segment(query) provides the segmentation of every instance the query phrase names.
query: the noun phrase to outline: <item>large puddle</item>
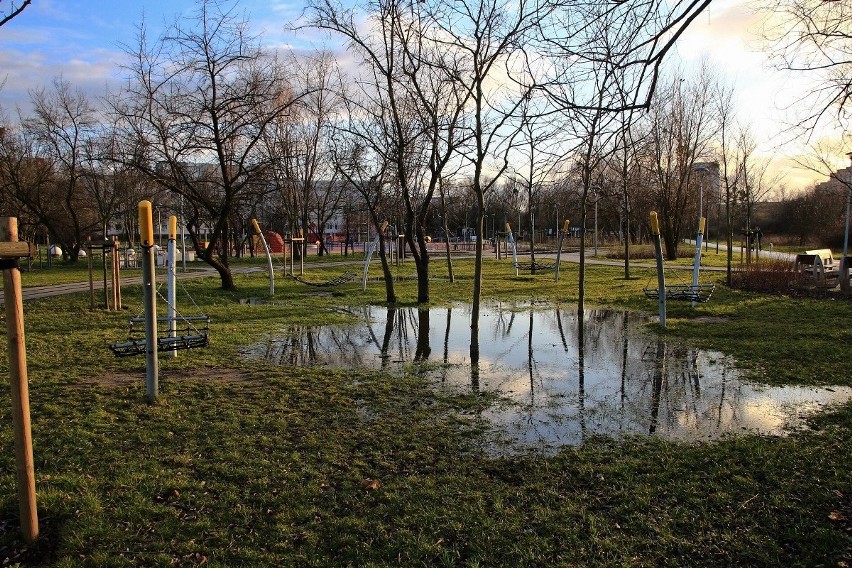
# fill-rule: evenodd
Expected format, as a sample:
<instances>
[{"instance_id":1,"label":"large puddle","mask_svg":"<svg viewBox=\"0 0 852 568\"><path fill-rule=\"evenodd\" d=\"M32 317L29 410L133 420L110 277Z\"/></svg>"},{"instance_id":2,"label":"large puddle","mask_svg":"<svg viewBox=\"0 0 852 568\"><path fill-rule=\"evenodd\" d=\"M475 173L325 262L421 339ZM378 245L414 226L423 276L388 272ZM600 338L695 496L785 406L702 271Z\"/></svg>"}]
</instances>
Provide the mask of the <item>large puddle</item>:
<instances>
[{"instance_id":1,"label":"large puddle","mask_svg":"<svg viewBox=\"0 0 852 568\"><path fill-rule=\"evenodd\" d=\"M498 393L503 400L484 414L493 425L498 446L505 450L548 449L578 444L591 435L614 437L641 434L679 440L710 440L741 432L779 435L802 426L805 417L831 404L850 400L852 388L769 387L740 381L735 362L719 353L695 348L651 334L642 315L599 309L585 311L582 341L577 310L510 305L483 306L481 311L479 365L470 365L470 306L459 306L432 309L368 307L349 310L359 321L345 326L287 327L278 335L244 349L247 356L274 364L292 366L325 365L338 368L373 368L394 371L416 362L440 386Z\"/></svg>"}]
</instances>

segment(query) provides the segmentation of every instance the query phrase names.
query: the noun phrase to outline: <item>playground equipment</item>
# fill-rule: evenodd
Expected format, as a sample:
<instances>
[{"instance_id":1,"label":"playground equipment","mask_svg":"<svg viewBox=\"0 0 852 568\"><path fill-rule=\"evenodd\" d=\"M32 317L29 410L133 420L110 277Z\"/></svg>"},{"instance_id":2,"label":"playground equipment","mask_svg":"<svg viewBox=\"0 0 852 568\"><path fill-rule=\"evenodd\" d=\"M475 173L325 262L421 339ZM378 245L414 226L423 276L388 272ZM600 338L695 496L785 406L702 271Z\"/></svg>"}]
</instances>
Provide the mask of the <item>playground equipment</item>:
<instances>
[{"instance_id":1,"label":"playground equipment","mask_svg":"<svg viewBox=\"0 0 852 568\"><path fill-rule=\"evenodd\" d=\"M90 295L90 308L95 309L95 299L93 277L93 250L101 250L103 264L103 308L110 311L110 282L112 287L112 305L117 310L121 309L120 280L120 264L117 238L96 241L88 240L83 245L87 252L89 289ZM107 275L107 253L110 253L111 261L111 279Z\"/></svg>"},{"instance_id":2,"label":"playground equipment","mask_svg":"<svg viewBox=\"0 0 852 568\"><path fill-rule=\"evenodd\" d=\"M18 223L15 217L0 218L0 270L3 274L4 298L7 333L8 357L10 377L10 391L12 402L12 417L17 475L17 488L21 531L27 543L35 542L39 532L36 499L34 465L28 387L28 379L20 273L18 268L19 258L34 258L34 248L31 244L18 241Z\"/></svg>"},{"instance_id":3,"label":"playground equipment","mask_svg":"<svg viewBox=\"0 0 852 568\"><path fill-rule=\"evenodd\" d=\"M270 248L256 219L252 219L251 223L255 234L260 240L263 246L266 255L269 278L269 295L273 297L275 292L274 271Z\"/></svg>"},{"instance_id":4,"label":"playground equipment","mask_svg":"<svg viewBox=\"0 0 852 568\"><path fill-rule=\"evenodd\" d=\"M292 259L294 258L292 245L293 239L291 239L291 270L289 275L295 280L308 285L320 287L333 287L353 280L358 274L352 271L346 271L340 276L328 281L322 282L314 282L303 279L302 277L294 274L292 263ZM252 225L254 233L260 240L264 248L267 260L267 267L270 281L269 288L269 292L270 296L274 296L275 291L274 276L274 267L270 248L261 229L256 219L252 219ZM284 274L287 275L286 256L286 247L285 249ZM304 274L304 262L302 258L301 274ZM300 237L296 241L302 241L305 239Z\"/></svg>"},{"instance_id":5,"label":"playground equipment","mask_svg":"<svg viewBox=\"0 0 852 568\"><path fill-rule=\"evenodd\" d=\"M658 288L644 286L643 291L648 299L659 299L662 294L667 300L692 302L694 307L695 303L703 303L709 300L715 288L715 284L699 284L699 274L701 251L705 221L703 217L699 220L699 227L696 242L696 251L693 263L693 276L691 284L665 284L663 272L662 247L659 231L659 223L656 212L651 212L651 220L653 237L657 259Z\"/></svg>"},{"instance_id":6,"label":"playground equipment","mask_svg":"<svg viewBox=\"0 0 852 568\"><path fill-rule=\"evenodd\" d=\"M382 234L385 232L389 224L388 221L384 221L376 235L368 248L364 263L362 275L362 289L366 292L367 279L371 258L378 244Z\"/></svg>"},{"instance_id":7,"label":"playground equipment","mask_svg":"<svg viewBox=\"0 0 852 568\"><path fill-rule=\"evenodd\" d=\"M658 300L659 304L660 324L665 328L666 308L666 300L681 301L690 301L694 307L697 302L707 302L715 289L715 284L700 284L698 280L700 263L701 251L705 221L703 217L699 220L699 227L696 242L696 253L694 259L692 284L666 284L665 280L661 238L657 213L653 211L650 214L650 220L657 264L657 272L658 286L655 288L647 286L642 289L647 298Z\"/></svg>"},{"instance_id":8,"label":"playground equipment","mask_svg":"<svg viewBox=\"0 0 852 568\"><path fill-rule=\"evenodd\" d=\"M176 308L175 239L177 221L173 215L170 220L169 253L167 259L167 298L161 295L155 285L155 270L153 228L151 213L152 206L150 201L145 200L139 203L139 221L143 267L142 271L144 315L130 319L127 340L109 345L114 354L119 357L140 355L144 353L146 357L146 396L151 401L156 399L158 388L158 352L168 352L172 356L176 355L174 351L208 346L209 319L208 315L186 316L179 314ZM157 317L157 295L167 303L167 316ZM158 335L158 323L167 323L166 334ZM198 308L193 299L188 295L196 308ZM140 331L138 324L145 324Z\"/></svg>"},{"instance_id":9,"label":"playground equipment","mask_svg":"<svg viewBox=\"0 0 852 568\"><path fill-rule=\"evenodd\" d=\"M566 218L559 236L556 259L554 263L528 262L522 262L518 261L516 243L509 223L506 223L506 229L507 239L512 251L513 265L515 269L515 275L517 276L520 270L532 272L546 272L553 271L554 275L554 281L558 281L562 246L569 229L570 221Z\"/></svg>"},{"instance_id":10,"label":"playground equipment","mask_svg":"<svg viewBox=\"0 0 852 568\"><path fill-rule=\"evenodd\" d=\"M347 270L337 277L327 281L317 282L308 281L298 276L291 276L297 281L304 284L317 287L334 287L354 280L358 275L355 271Z\"/></svg>"}]
</instances>

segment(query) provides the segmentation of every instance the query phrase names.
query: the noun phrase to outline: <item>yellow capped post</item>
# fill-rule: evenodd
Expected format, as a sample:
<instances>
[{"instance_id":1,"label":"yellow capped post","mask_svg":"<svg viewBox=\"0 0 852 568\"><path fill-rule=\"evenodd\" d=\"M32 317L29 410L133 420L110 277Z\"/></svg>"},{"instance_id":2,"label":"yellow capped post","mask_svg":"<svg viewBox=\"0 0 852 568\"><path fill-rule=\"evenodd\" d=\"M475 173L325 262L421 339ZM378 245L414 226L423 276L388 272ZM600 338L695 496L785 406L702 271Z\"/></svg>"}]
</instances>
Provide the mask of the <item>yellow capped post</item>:
<instances>
[{"instance_id":1,"label":"yellow capped post","mask_svg":"<svg viewBox=\"0 0 852 568\"><path fill-rule=\"evenodd\" d=\"M177 230L177 216L173 215L169 217L169 240L176 240Z\"/></svg>"},{"instance_id":2,"label":"yellow capped post","mask_svg":"<svg viewBox=\"0 0 852 568\"><path fill-rule=\"evenodd\" d=\"M701 216L699 223L698 233L704 234L706 222L706 218L702 217Z\"/></svg>"},{"instance_id":3,"label":"yellow capped post","mask_svg":"<svg viewBox=\"0 0 852 568\"><path fill-rule=\"evenodd\" d=\"M258 223L256 219L252 219L251 221L253 230L256 235L260 235L261 234L261 230Z\"/></svg>"},{"instance_id":4,"label":"yellow capped post","mask_svg":"<svg viewBox=\"0 0 852 568\"><path fill-rule=\"evenodd\" d=\"M565 219L563 224L562 231L563 233L567 233L569 231L570 227L570 221L569 219Z\"/></svg>"},{"instance_id":5,"label":"yellow capped post","mask_svg":"<svg viewBox=\"0 0 852 568\"><path fill-rule=\"evenodd\" d=\"M152 247L154 244L154 237L152 213L152 203L148 200L139 201L138 208L138 214L139 228L141 243L142 247Z\"/></svg>"},{"instance_id":6,"label":"yellow capped post","mask_svg":"<svg viewBox=\"0 0 852 568\"><path fill-rule=\"evenodd\" d=\"M511 232L511 228L509 223L507 221L506 226L506 232L509 233Z\"/></svg>"},{"instance_id":7,"label":"yellow capped post","mask_svg":"<svg viewBox=\"0 0 852 568\"><path fill-rule=\"evenodd\" d=\"M660 235L660 230L658 216L656 211L650 211L650 219L651 231L653 235Z\"/></svg>"}]
</instances>

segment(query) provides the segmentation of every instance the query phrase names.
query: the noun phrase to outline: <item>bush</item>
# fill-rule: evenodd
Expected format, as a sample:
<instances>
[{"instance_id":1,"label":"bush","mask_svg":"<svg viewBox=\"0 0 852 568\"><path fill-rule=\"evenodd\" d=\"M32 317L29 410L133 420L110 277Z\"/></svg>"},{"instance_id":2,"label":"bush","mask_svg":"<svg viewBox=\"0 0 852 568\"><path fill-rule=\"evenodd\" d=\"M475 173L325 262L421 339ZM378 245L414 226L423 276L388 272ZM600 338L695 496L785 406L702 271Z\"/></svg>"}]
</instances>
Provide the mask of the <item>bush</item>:
<instances>
[{"instance_id":1,"label":"bush","mask_svg":"<svg viewBox=\"0 0 852 568\"><path fill-rule=\"evenodd\" d=\"M790 261L775 259L762 259L749 265L743 265L732 274L732 287L744 290L780 294L789 293L796 276L793 270L793 265Z\"/></svg>"},{"instance_id":2,"label":"bush","mask_svg":"<svg viewBox=\"0 0 852 568\"><path fill-rule=\"evenodd\" d=\"M652 259L656 259L654 248L652 245L632 245L630 248L630 258L633 260ZM608 250L607 257L613 259L624 259L624 251L623 247L614 247Z\"/></svg>"}]
</instances>

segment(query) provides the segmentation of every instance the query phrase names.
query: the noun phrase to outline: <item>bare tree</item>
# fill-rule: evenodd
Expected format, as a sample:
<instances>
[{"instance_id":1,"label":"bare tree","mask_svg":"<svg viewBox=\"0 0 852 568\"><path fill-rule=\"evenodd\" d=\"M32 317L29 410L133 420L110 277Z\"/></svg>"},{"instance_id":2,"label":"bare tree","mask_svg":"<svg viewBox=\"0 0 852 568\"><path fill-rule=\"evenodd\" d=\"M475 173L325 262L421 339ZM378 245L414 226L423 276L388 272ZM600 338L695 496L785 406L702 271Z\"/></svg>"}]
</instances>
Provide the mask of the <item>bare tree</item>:
<instances>
[{"instance_id":1,"label":"bare tree","mask_svg":"<svg viewBox=\"0 0 852 568\"><path fill-rule=\"evenodd\" d=\"M47 232L47 237L54 241L61 240L65 243L65 217L62 213L62 208L55 194L55 174L52 161L42 147L33 140L32 134L24 130L4 126L0 131L0 197L0 214L18 217L22 226L30 225L43 227Z\"/></svg>"},{"instance_id":2,"label":"bare tree","mask_svg":"<svg viewBox=\"0 0 852 568\"><path fill-rule=\"evenodd\" d=\"M87 233L98 227L98 218L83 198L85 169L83 163L86 146L95 134L98 124L95 118L95 111L88 99L81 91L73 91L69 82L59 78L54 80L51 89L41 88L30 93L33 115L22 120L24 128L32 134L31 140L41 148L37 152L52 165L55 189L51 194L67 220L53 225L66 227L56 238L63 244L63 254L67 254L72 261L76 260ZM40 196L29 203L41 201Z\"/></svg>"},{"instance_id":3,"label":"bare tree","mask_svg":"<svg viewBox=\"0 0 852 568\"><path fill-rule=\"evenodd\" d=\"M404 207L404 231L406 243L411 251L418 275L418 303L429 302L429 252L426 245L426 219L433 196L461 138L460 127L465 102L469 95L452 74L455 70L454 55L426 33L432 19L428 9L410 0L376 0L352 9L344 9L327 0L319 0L309 4L308 12L310 25L339 34L348 41L350 49L364 64L355 94L371 120L381 119L383 135L373 143L373 151L388 161ZM366 29L360 25L363 19L371 23Z\"/></svg>"},{"instance_id":4,"label":"bare tree","mask_svg":"<svg viewBox=\"0 0 852 568\"><path fill-rule=\"evenodd\" d=\"M741 172L739 178L740 182L736 199L740 203L744 213L746 233L750 233L754 228L752 222L756 205L767 198L780 184L778 177L770 174L770 160L756 155L757 145L753 135L748 127L741 127L738 138L739 153L741 158L739 165Z\"/></svg>"},{"instance_id":5,"label":"bare tree","mask_svg":"<svg viewBox=\"0 0 852 568\"><path fill-rule=\"evenodd\" d=\"M778 69L801 73L815 83L815 88L810 89L803 99L796 102L794 115L797 120L796 125L810 130L826 120L833 120L848 132L852 98L852 20L850 16L848 2L836 2L816 0L765 0L757 3L759 8L765 10L768 14L763 32L771 47L770 53Z\"/></svg>"},{"instance_id":6,"label":"bare tree","mask_svg":"<svg viewBox=\"0 0 852 568\"><path fill-rule=\"evenodd\" d=\"M393 305L397 302L390 265L388 261L384 233L387 216L387 193L391 176L389 162L381 151L377 149L386 134L386 121L381 114L383 109L380 105L374 109L376 114L368 120L363 119L362 107L347 99L348 121L339 125L337 135L333 138L332 153L333 162L347 185L347 190L353 189L360 194L366 207L373 226L377 232L380 258L385 284L386 302Z\"/></svg>"},{"instance_id":7,"label":"bare tree","mask_svg":"<svg viewBox=\"0 0 852 568\"><path fill-rule=\"evenodd\" d=\"M512 175L517 181L517 187L522 188L526 196L530 230L530 253L531 271L535 274L535 216L541 195L551 179L558 161L554 148L560 141L556 135L562 127L543 112L546 104L542 97L533 97L530 92L520 105L518 118L520 128L515 158L524 166L515 169Z\"/></svg>"},{"instance_id":8,"label":"bare tree","mask_svg":"<svg viewBox=\"0 0 852 568\"><path fill-rule=\"evenodd\" d=\"M338 207L341 197L341 185L335 179L337 174L330 157L327 139L337 112L341 109L339 74L331 54L327 52L319 52L298 58L292 57L290 65L294 71L294 88L306 94L273 122L264 139L266 149L270 156L270 165L277 192L290 213L290 231L294 233L300 228L306 232L313 228L320 243L320 255L324 251L323 228L339 211ZM307 238L299 254L306 254Z\"/></svg>"},{"instance_id":9,"label":"bare tree","mask_svg":"<svg viewBox=\"0 0 852 568\"><path fill-rule=\"evenodd\" d=\"M24 0L21 2L15 3L14 1L9 3L8 9L0 9L0 26L4 25L17 16L22 13L25 8L30 5L32 0ZM1 4L3 0L0 0Z\"/></svg>"},{"instance_id":10,"label":"bare tree","mask_svg":"<svg viewBox=\"0 0 852 568\"><path fill-rule=\"evenodd\" d=\"M126 48L132 62L126 67L129 74L128 86L123 98L114 100L112 105L134 150L126 157L138 170L172 193L183 197L188 210L186 226L198 257L218 271L223 289L234 289L234 283L228 262L229 220L242 195L253 190L268 172L270 156L262 147L263 134L297 100L281 62L262 51L256 38L249 34L247 21L237 13L236 4L204 1L192 17L177 21L152 44L147 40L144 24L140 27L137 47ZM200 234L202 225L209 225L209 241L205 246Z\"/></svg>"},{"instance_id":11,"label":"bare tree","mask_svg":"<svg viewBox=\"0 0 852 568\"><path fill-rule=\"evenodd\" d=\"M717 132L717 124L713 99L712 79L707 68L703 67L695 79L681 78L674 74L663 87L657 100L652 104L648 117L650 133L646 147L646 166L650 171L655 184L656 206L661 218L661 235L665 244L667 258L673 260L677 258L678 246L683 234L692 226L697 203L694 164L699 158L709 155L712 141Z\"/></svg>"},{"instance_id":12,"label":"bare tree","mask_svg":"<svg viewBox=\"0 0 852 568\"><path fill-rule=\"evenodd\" d=\"M450 71L466 92L465 98L468 102L467 145L459 150L462 158L471 176L471 187L476 199L477 210L476 233L482 236L487 193L496 185L509 166L509 154L514 145L517 125L511 127L511 119L530 90L505 83L506 70L510 68L515 55L519 53L525 37L533 31L543 13L543 6L533 1L523 0L516 2L493 0L478 2L464 0L452 3L438 2L428 4L434 26L430 31L432 40L453 56ZM483 239L477 238L471 322L471 360L476 363L479 358L479 317L482 283Z\"/></svg>"},{"instance_id":13,"label":"bare tree","mask_svg":"<svg viewBox=\"0 0 852 568\"><path fill-rule=\"evenodd\" d=\"M718 123L717 155L720 166L721 197L724 201L725 211L726 259L726 282L729 287L732 283L733 233L733 216L736 196L739 179L742 170L739 166L740 158L736 141L736 130L733 100L733 88L720 83L717 87L714 98Z\"/></svg>"}]
</instances>

